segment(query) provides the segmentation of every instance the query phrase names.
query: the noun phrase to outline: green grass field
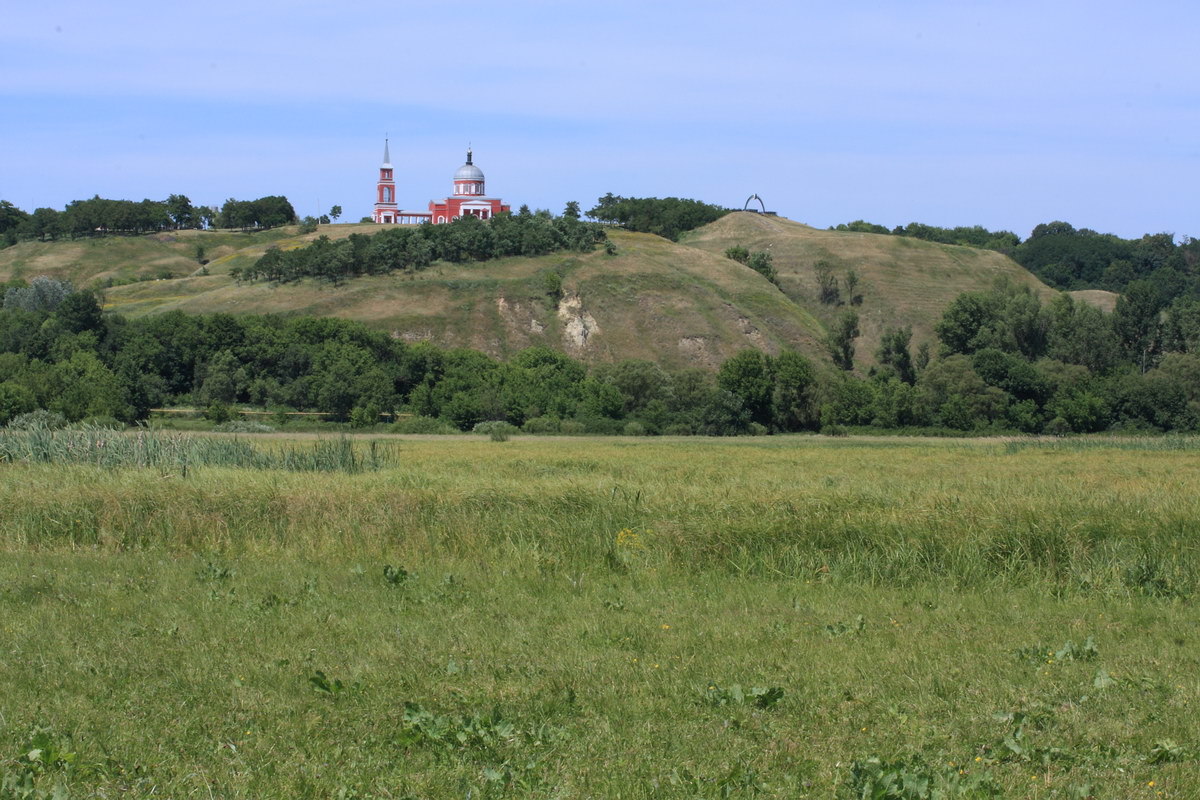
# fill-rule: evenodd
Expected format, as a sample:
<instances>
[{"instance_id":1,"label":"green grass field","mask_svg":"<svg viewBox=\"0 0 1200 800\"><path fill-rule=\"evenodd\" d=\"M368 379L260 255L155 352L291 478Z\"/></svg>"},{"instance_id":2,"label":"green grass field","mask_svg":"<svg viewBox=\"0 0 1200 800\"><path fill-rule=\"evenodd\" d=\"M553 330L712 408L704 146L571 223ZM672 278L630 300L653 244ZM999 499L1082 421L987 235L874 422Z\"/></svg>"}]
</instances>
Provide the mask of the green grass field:
<instances>
[{"instance_id":1,"label":"green grass field","mask_svg":"<svg viewBox=\"0 0 1200 800\"><path fill-rule=\"evenodd\" d=\"M225 448L192 459L185 476L174 455L142 468L0 460L0 750L1 798L49 796L56 788L74 797L538 798L909 797L1155 798L1197 796L1200 687L1194 601L1199 579L1200 462L1192 439L1033 442L818 439L658 440L441 438L389 440L384 457L356 474L263 463L253 468L219 467ZM303 449L312 440L266 438L255 447Z\"/></svg>"}]
</instances>

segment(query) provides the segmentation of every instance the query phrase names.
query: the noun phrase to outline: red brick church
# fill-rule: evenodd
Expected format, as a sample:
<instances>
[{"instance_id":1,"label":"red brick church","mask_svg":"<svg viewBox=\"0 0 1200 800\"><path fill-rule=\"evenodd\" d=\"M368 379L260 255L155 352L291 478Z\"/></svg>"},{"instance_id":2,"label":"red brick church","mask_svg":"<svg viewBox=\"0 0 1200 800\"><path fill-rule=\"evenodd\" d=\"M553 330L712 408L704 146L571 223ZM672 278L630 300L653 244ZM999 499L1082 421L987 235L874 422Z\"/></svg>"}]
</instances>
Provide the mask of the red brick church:
<instances>
[{"instance_id":1,"label":"red brick church","mask_svg":"<svg viewBox=\"0 0 1200 800\"><path fill-rule=\"evenodd\" d=\"M487 219L499 213L510 211L510 206L503 203L501 199L486 197L484 173L472 161L472 151L468 149L465 163L455 172L453 196L438 200L430 200L427 211L410 211L400 210L396 200L394 179L388 144L387 139L377 187L377 195L373 216L374 222L388 224L417 224L428 221L439 225L466 215Z\"/></svg>"}]
</instances>

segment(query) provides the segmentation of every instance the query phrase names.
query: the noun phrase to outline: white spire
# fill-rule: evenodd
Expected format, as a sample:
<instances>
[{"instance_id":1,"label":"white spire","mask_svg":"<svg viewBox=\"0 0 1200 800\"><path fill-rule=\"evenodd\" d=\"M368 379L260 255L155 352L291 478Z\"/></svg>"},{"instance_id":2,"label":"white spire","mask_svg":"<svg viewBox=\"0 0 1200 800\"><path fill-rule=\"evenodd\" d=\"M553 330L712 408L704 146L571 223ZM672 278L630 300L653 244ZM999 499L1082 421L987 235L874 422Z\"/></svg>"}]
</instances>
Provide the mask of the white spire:
<instances>
[{"instance_id":1,"label":"white spire","mask_svg":"<svg viewBox=\"0 0 1200 800\"><path fill-rule=\"evenodd\" d=\"M388 144L388 140L389 139L385 138L385 147L382 166L384 168L391 168L392 166L390 158L389 148Z\"/></svg>"}]
</instances>

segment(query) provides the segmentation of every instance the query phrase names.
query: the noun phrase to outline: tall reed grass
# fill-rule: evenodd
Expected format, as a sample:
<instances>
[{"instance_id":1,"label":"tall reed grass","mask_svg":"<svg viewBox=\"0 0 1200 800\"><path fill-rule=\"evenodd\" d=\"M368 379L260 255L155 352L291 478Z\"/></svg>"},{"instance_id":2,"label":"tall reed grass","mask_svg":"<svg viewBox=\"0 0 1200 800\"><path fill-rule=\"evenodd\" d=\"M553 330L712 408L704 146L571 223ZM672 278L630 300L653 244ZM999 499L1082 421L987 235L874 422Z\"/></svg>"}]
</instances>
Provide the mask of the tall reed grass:
<instances>
[{"instance_id":1,"label":"tall reed grass","mask_svg":"<svg viewBox=\"0 0 1200 800\"><path fill-rule=\"evenodd\" d=\"M150 468L185 475L195 467L223 467L296 472L342 472L351 474L377 470L395 462L395 445L371 441L361 448L346 439L318 440L309 447L293 444L260 446L243 439L233 438L199 437L142 429L127 433L104 428L90 428L54 430L39 428L30 430L0 429L0 462L21 462L45 464L82 464L108 468Z\"/></svg>"}]
</instances>

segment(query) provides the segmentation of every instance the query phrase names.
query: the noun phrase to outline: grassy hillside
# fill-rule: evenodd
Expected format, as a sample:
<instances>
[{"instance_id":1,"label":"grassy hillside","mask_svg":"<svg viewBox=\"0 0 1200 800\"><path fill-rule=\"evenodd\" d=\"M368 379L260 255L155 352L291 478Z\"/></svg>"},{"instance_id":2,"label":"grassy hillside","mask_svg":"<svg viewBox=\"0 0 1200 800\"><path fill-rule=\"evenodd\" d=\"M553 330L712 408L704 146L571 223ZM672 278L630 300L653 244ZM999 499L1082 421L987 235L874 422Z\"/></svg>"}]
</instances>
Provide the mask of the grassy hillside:
<instances>
[{"instance_id":1,"label":"grassy hillside","mask_svg":"<svg viewBox=\"0 0 1200 800\"><path fill-rule=\"evenodd\" d=\"M900 236L821 230L783 218L735 212L686 236L684 244L719 255L733 244L771 252L784 291L789 298L828 324L842 309L820 304L814 264L823 260L831 266L841 282L849 269L857 272L862 303L857 309L862 335L856 343L859 364L870 364L884 329L912 325L914 347L921 342L934 340L933 327L951 301L963 292L989 288L997 278L1006 278L1018 285L1031 286L1046 302L1058 293L1009 258L993 251L933 243Z\"/></svg>"},{"instance_id":2,"label":"grassy hillside","mask_svg":"<svg viewBox=\"0 0 1200 800\"><path fill-rule=\"evenodd\" d=\"M363 321L408 340L431 340L446 346L466 346L504 357L532 345L548 345L592 361L647 357L670 367L714 365L749 345L775 353L788 345L816 355L823 332L817 320L756 273L723 257L681 246L652 235L612 231L619 253L611 257L600 251L462 264L439 264L421 273L359 278L338 286L310 281L283 286L235 283L228 272L257 258L272 241L255 242L208 265L210 274L110 287L106 294L108 309L132 315L169 311L250 313L285 312L334 316ZM325 226L320 231L337 238L369 226ZM562 276L562 295L550 294L545 280L551 272ZM280 247L299 246L303 241L280 239Z\"/></svg>"},{"instance_id":3,"label":"grassy hillside","mask_svg":"<svg viewBox=\"0 0 1200 800\"><path fill-rule=\"evenodd\" d=\"M858 272L862 297L857 359L860 368L870 367L883 329L911 324L916 344L933 339L933 327L950 301L963 291L988 288L998 276L1032 287L1047 299L1055 293L1016 263L997 253L891 236L818 230L784 219L736 212L690 234L680 244L647 234L611 231L618 253L561 254L534 258L513 258L479 264L439 264L424 272L357 279L338 287L312 281L283 286L235 283L229 272L254 263L269 246L300 247L320 234L334 238L378 230L377 226L356 224L322 226L317 233L300 236L295 227L255 233L189 231L141 237L117 237L78 242L26 243L0 251L0 279L44 274L73 280L78 286L105 285L108 309L135 316L169 311L315 314L360 320L410 341L429 340L445 346L466 346L504 357L532 345L549 345L591 362L635 358L652 359L668 367L713 366L749 345L774 353L787 346L824 359L820 341L840 309L819 303L813 265L824 259L842 279L850 268ZM725 248L735 244L772 252L783 291L750 269L724 257ZM549 273L561 275L563 292L556 296L546 290ZM208 274L200 274L196 245L203 245Z\"/></svg>"},{"instance_id":4,"label":"grassy hillside","mask_svg":"<svg viewBox=\"0 0 1200 800\"><path fill-rule=\"evenodd\" d=\"M0 251L0 280L45 275L59 279L68 279L80 287L191 275L201 268L197 255L197 245L204 247L204 259L219 263L245 251L264 251L270 244L297 237L296 226L246 233L230 231L180 231L140 236L111 236L83 240L44 242L26 241Z\"/></svg>"}]
</instances>

